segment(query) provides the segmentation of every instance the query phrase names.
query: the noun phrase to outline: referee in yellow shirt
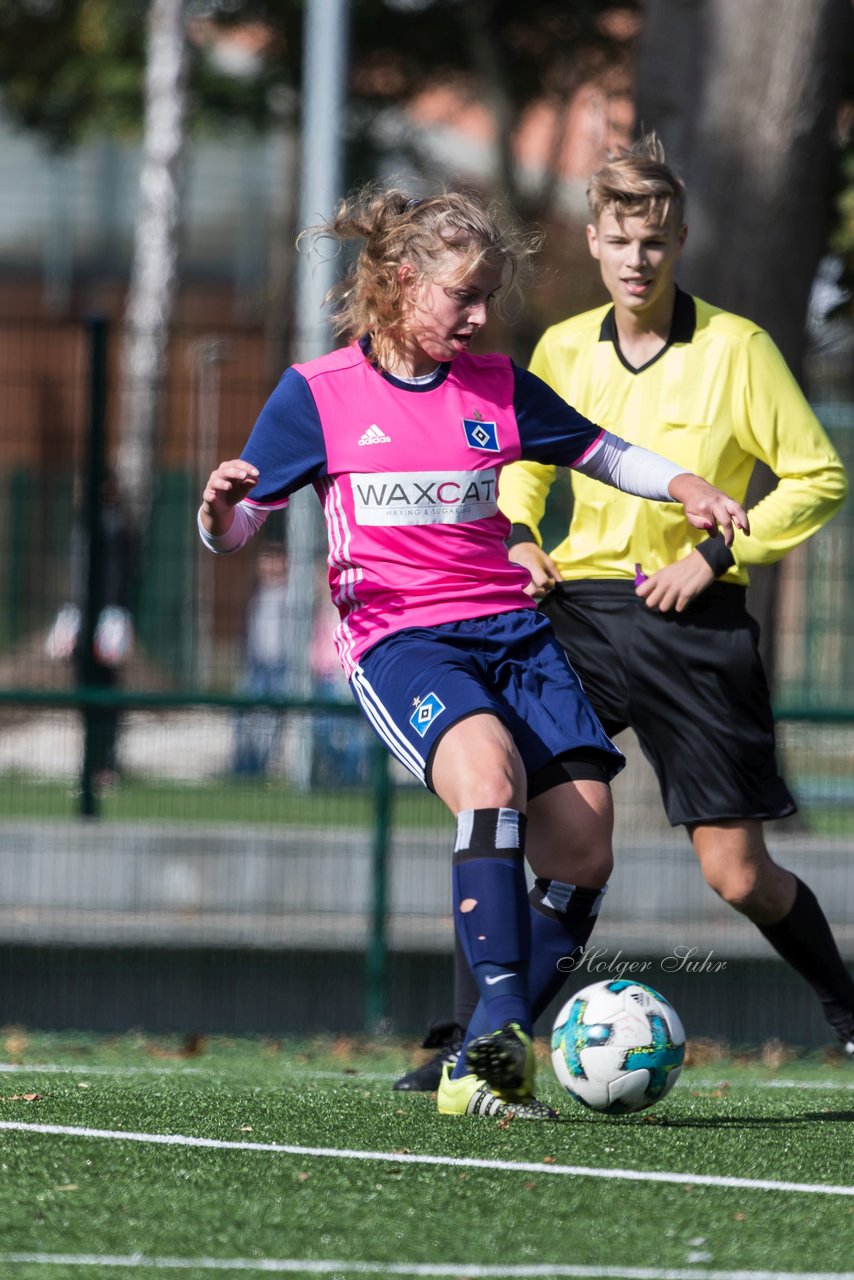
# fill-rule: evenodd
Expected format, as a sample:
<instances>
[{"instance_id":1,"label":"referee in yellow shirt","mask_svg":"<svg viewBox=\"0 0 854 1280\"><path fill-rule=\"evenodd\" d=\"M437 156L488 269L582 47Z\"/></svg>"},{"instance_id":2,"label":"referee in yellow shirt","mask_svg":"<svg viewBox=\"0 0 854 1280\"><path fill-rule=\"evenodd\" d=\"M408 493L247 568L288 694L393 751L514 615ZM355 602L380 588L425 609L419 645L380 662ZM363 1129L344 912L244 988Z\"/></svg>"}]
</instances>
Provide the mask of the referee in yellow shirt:
<instances>
[{"instance_id":1,"label":"referee in yellow shirt","mask_svg":"<svg viewBox=\"0 0 854 1280\"><path fill-rule=\"evenodd\" d=\"M538 532L555 468L526 462L514 464L502 473L500 505L512 524L510 557L530 570L532 587L609 735L631 727L656 773L670 824L685 826L706 881L725 901L752 920L778 953L810 983L843 1050L854 1058L854 982L842 961L824 913L810 888L771 858L763 836L763 822L788 816L797 808L777 766L770 694L757 646L758 627L745 608L749 565L773 563L823 526L843 503L849 486L840 460L772 340L759 326L680 291L673 274L685 241L684 185L668 165L660 142L652 134L610 159L590 180L588 242L612 302L547 329L536 348L529 368L590 420L687 467L743 503L756 460L764 461L779 480L774 490L749 510L750 537L737 532L732 548L689 527L679 507L642 501L572 472L574 511L567 536L548 554ZM433 1030L435 1059L398 1080L395 1089L430 1089L440 1059L453 1055L474 994L457 957L454 1022ZM546 885L546 903L555 903L572 945L585 944L595 921L580 922L574 886Z\"/></svg>"}]
</instances>

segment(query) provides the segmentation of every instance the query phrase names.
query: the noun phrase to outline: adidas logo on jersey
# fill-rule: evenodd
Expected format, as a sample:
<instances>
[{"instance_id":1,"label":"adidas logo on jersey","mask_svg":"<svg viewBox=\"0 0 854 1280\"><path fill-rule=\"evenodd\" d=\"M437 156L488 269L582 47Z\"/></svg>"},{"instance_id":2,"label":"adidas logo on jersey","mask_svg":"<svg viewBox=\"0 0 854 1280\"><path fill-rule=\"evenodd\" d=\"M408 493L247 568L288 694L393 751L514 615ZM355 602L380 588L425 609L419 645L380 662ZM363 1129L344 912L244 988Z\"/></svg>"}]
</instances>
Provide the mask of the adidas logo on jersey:
<instances>
[{"instance_id":1,"label":"adidas logo on jersey","mask_svg":"<svg viewBox=\"0 0 854 1280\"><path fill-rule=\"evenodd\" d=\"M376 424L372 424L364 433L358 441L359 446L371 445L381 443L391 443L391 438L380 429Z\"/></svg>"}]
</instances>

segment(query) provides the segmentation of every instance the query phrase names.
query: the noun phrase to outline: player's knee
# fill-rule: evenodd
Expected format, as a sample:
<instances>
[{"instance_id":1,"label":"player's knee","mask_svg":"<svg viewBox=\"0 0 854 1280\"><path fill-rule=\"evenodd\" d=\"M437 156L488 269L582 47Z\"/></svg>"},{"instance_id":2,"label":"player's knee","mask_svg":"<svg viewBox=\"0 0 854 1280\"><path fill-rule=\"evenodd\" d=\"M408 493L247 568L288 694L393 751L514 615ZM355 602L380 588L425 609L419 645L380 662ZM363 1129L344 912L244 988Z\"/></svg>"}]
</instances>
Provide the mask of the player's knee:
<instances>
[{"instance_id":1,"label":"player's knee","mask_svg":"<svg viewBox=\"0 0 854 1280\"><path fill-rule=\"evenodd\" d=\"M608 883L614 866L614 860L610 839L603 836L602 840L585 845L557 840L548 847L540 846L535 857L537 875L567 883L588 887L600 887Z\"/></svg>"},{"instance_id":2,"label":"player's knee","mask_svg":"<svg viewBox=\"0 0 854 1280\"><path fill-rule=\"evenodd\" d=\"M437 793L457 811L461 809L497 809L501 808L524 809L525 805L524 777L521 782L510 761L505 765L497 761L490 769L459 769L452 775L445 774L442 780L442 790L437 785ZM438 781L434 775L434 783Z\"/></svg>"},{"instance_id":3,"label":"player's knee","mask_svg":"<svg viewBox=\"0 0 854 1280\"><path fill-rule=\"evenodd\" d=\"M750 915L757 905L756 884L734 883L728 883L720 895L727 904L740 913Z\"/></svg>"},{"instance_id":4,"label":"player's knee","mask_svg":"<svg viewBox=\"0 0 854 1280\"><path fill-rule=\"evenodd\" d=\"M601 885L607 882L614 868L614 859L612 839L612 822L610 813L597 813L591 810L588 814L587 819L578 829L572 832L568 856L578 871L576 883L588 885Z\"/></svg>"},{"instance_id":5,"label":"player's knee","mask_svg":"<svg viewBox=\"0 0 854 1280\"><path fill-rule=\"evenodd\" d=\"M577 883L589 886L603 885L607 883L612 873L614 866L614 859L610 838L604 838L601 843L593 843L586 848L575 853L574 864L577 868Z\"/></svg>"},{"instance_id":6,"label":"player's knee","mask_svg":"<svg viewBox=\"0 0 854 1280\"><path fill-rule=\"evenodd\" d=\"M463 807L474 809L494 809L505 808L516 809L520 808L519 797L510 780L483 780L469 786L466 791L471 801Z\"/></svg>"},{"instance_id":7,"label":"player's knee","mask_svg":"<svg viewBox=\"0 0 854 1280\"><path fill-rule=\"evenodd\" d=\"M757 868L749 866L737 866L714 869L705 873L706 881L722 900L739 912L749 914L761 896L762 880Z\"/></svg>"},{"instance_id":8,"label":"player's knee","mask_svg":"<svg viewBox=\"0 0 854 1280\"><path fill-rule=\"evenodd\" d=\"M757 924L773 923L783 918L791 909L796 889L796 882L792 874L769 859L749 869L739 878L733 877L728 884L726 893L721 895L735 909Z\"/></svg>"},{"instance_id":9,"label":"player's knee","mask_svg":"<svg viewBox=\"0 0 854 1280\"><path fill-rule=\"evenodd\" d=\"M692 833L692 840L706 882L725 903L749 916L776 896L778 880L787 875L772 859L766 848L759 823L733 824L712 830L711 835L701 827Z\"/></svg>"}]
</instances>

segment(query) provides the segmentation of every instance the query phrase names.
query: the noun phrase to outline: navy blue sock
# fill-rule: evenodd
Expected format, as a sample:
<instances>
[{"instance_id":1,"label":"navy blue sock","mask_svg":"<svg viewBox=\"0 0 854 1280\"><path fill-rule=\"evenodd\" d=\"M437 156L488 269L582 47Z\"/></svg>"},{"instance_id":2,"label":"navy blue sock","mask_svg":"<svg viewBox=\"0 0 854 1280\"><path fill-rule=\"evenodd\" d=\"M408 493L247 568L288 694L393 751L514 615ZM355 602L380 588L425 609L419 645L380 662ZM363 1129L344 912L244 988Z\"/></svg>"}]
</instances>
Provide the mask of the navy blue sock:
<instances>
[{"instance_id":1,"label":"navy blue sock","mask_svg":"<svg viewBox=\"0 0 854 1280\"><path fill-rule=\"evenodd\" d=\"M507 1021L517 1021L524 1030L531 1032L531 1020L528 999L528 962L530 950L530 922L524 866L525 817L514 809L464 810L457 818L457 837L453 865L453 897L455 925L467 961L478 988L480 1000L476 1014L481 1013L484 1032L494 1030ZM458 1074L464 1074L464 1059L461 1055Z\"/></svg>"},{"instance_id":2,"label":"navy blue sock","mask_svg":"<svg viewBox=\"0 0 854 1280\"><path fill-rule=\"evenodd\" d=\"M529 895L531 931L531 949L529 967L529 997L533 1023L559 992L581 955L592 933L607 886L600 888L587 888L547 879L537 879ZM494 1028L487 1005L481 999L471 1018L454 1076L465 1074L465 1049L470 1041Z\"/></svg>"},{"instance_id":3,"label":"navy blue sock","mask_svg":"<svg viewBox=\"0 0 854 1280\"><path fill-rule=\"evenodd\" d=\"M453 987L454 993L453 1020L463 1031L468 1027L479 1001L478 989L468 964L459 936L455 929L454 942Z\"/></svg>"},{"instance_id":4,"label":"navy blue sock","mask_svg":"<svg viewBox=\"0 0 854 1280\"><path fill-rule=\"evenodd\" d=\"M529 896L531 919L531 959L529 971L529 996L534 1020L542 1014L560 990L580 957L592 933L607 886L600 888L588 888L551 880L537 878Z\"/></svg>"}]
</instances>

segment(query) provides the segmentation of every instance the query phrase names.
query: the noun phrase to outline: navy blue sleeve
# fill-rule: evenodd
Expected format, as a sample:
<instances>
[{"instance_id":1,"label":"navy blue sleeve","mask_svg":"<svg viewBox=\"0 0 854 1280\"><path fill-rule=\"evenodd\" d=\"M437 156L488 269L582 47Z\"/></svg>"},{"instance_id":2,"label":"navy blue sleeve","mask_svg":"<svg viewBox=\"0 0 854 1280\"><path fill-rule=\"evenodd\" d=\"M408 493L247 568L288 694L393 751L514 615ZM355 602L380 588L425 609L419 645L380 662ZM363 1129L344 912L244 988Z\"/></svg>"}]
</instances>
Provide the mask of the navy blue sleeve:
<instances>
[{"instance_id":1,"label":"navy blue sleeve","mask_svg":"<svg viewBox=\"0 0 854 1280\"><path fill-rule=\"evenodd\" d=\"M581 458L602 434L602 428L592 423L561 398L551 387L532 373L514 365L515 382L514 405L520 437L522 459L548 464L570 466Z\"/></svg>"},{"instance_id":2,"label":"navy blue sleeve","mask_svg":"<svg viewBox=\"0 0 854 1280\"><path fill-rule=\"evenodd\" d=\"M315 403L306 379L292 367L285 372L261 412L241 454L242 459L253 464L259 470L259 479L251 494L250 503L260 505L282 504L290 494L326 474L327 462L323 432Z\"/></svg>"}]
</instances>

